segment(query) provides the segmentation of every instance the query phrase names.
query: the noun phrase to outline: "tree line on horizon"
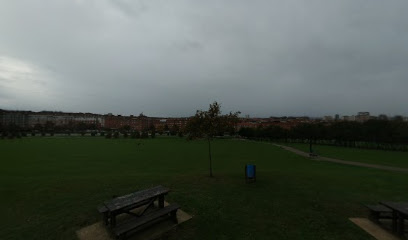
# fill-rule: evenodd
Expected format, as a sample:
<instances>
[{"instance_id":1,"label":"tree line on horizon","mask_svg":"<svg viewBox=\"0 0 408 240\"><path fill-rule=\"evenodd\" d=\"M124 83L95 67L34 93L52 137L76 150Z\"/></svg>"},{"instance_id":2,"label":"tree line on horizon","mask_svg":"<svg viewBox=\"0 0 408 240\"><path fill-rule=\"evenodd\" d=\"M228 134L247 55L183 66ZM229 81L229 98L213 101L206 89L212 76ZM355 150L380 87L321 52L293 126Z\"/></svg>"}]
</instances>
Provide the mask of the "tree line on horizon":
<instances>
[{"instance_id":1,"label":"tree line on horizon","mask_svg":"<svg viewBox=\"0 0 408 240\"><path fill-rule=\"evenodd\" d=\"M18 124L10 123L5 125L0 122L0 138L18 138L26 136L34 136L38 135L43 136L47 135L52 136L55 134L65 134L67 135L76 134L96 136L98 134L107 138L117 138L121 135L125 138L129 137L134 138L145 138L150 135L154 138L156 134L160 135L179 136L183 136L183 132L178 125L169 126L167 125L157 129L153 124L141 130L142 131L132 129L130 125L125 125L117 129L115 129L100 127L97 124L80 122L76 123L71 123L63 125L58 125L48 120L45 124L36 124L31 127L23 127L16 125Z\"/></svg>"},{"instance_id":2,"label":"tree line on horizon","mask_svg":"<svg viewBox=\"0 0 408 240\"><path fill-rule=\"evenodd\" d=\"M365 122L343 121L331 123L304 123L296 126L290 129L286 129L279 126L275 126L252 128L241 128L238 132L238 136L255 140L264 140L294 143L298 142L302 143L323 144L350 147L408 151L408 122L406 122L400 117L392 120L374 119ZM142 131L136 131L125 125L119 129L100 129L96 124L78 123L61 126L57 126L50 121L43 125L37 124L30 128L22 128L14 124L2 125L0 122L0 137L18 137L39 134L44 136L47 132L51 136L55 133L79 133L83 135L88 132L93 136L98 132L107 138L117 138L121 133L124 137L139 138L143 138L149 135L153 137L157 134L162 135L162 134L183 136L187 135L189 139L200 138L204 138L208 140L210 148L210 140L217 136L221 136L227 133L232 136L236 134L234 127L239 120L238 116L239 112L222 115L220 109L220 105L215 101L207 111L198 110L195 116L190 119L185 129L181 129L175 125L170 127L166 126L162 129L157 129L152 125Z\"/></svg>"},{"instance_id":3,"label":"tree line on horizon","mask_svg":"<svg viewBox=\"0 0 408 240\"><path fill-rule=\"evenodd\" d=\"M336 122L331 124L317 123L306 123L298 125L290 129L285 129L278 126L274 126L254 128L241 128L238 134L242 137L257 140L264 140L294 143L308 143L330 145L361 148L408 151L408 123L399 119L390 121L388 120L369 120L365 122Z\"/></svg>"}]
</instances>

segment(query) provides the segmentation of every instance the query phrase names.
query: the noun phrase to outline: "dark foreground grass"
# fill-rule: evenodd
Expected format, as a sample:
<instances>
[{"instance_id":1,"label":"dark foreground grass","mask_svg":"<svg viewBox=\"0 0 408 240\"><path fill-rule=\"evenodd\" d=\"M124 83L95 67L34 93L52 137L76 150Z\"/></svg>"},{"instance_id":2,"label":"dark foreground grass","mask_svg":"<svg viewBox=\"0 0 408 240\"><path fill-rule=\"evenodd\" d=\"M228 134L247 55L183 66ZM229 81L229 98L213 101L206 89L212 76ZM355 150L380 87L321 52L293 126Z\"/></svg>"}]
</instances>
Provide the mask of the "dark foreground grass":
<instances>
[{"instance_id":1,"label":"dark foreground grass","mask_svg":"<svg viewBox=\"0 0 408 240\"><path fill-rule=\"evenodd\" d=\"M0 239L76 239L75 231L101 219L96 210L96 206L114 195L120 195L160 184L173 189L166 199L181 205L183 210L193 215L193 219L181 225L165 238L172 239L366 239L373 239L350 222L347 218L368 215L361 203L372 203L381 200L408 200L408 175L309 160L267 144L234 140L216 140L213 145L214 178L208 177L208 165L207 144L202 141L188 142L182 139L159 138L142 141L142 145L136 146L137 140L90 138L28 138L28 139L0 141L1 162L0 175ZM252 184L244 184L244 163L253 163L257 165L258 182Z\"/></svg>"},{"instance_id":2,"label":"dark foreground grass","mask_svg":"<svg viewBox=\"0 0 408 240\"><path fill-rule=\"evenodd\" d=\"M397 167L408 168L408 152L394 151L387 151L367 149L363 149L342 147L323 145L313 145L313 150L317 152L319 155L334 158L351 161L367 163L384 165ZM309 144L295 143L287 144L285 143L284 145L290 146L309 153Z\"/></svg>"}]
</instances>

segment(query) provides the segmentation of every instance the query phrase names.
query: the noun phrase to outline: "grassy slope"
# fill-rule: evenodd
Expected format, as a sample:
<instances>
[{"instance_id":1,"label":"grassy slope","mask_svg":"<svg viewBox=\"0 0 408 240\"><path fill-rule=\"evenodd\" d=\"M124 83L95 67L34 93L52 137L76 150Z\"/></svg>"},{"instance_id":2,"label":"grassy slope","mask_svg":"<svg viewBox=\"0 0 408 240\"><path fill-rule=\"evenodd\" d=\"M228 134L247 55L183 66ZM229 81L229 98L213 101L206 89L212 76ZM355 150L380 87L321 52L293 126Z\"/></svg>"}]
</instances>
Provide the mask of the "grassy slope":
<instances>
[{"instance_id":1,"label":"grassy slope","mask_svg":"<svg viewBox=\"0 0 408 240\"><path fill-rule=\"evenodd\" d=\"M348 221L347 217L367 215L360 203L384 200L407 200L408 175L321 162L311 161L267 144L229 140L216 140L213 145L215 178L208 178L207 144L201 141L187 142L181 139L164 139L144 140L142 146L136 146L137 140L110 140L99 138L33 138L28 139L0 141L1 162L0 177L0 210L7 219L1 217L0 239L75 239L75 230L100 220L96 206L113 195L119 195L159 184L170 187L172 191L166 199L181 204L182 209L195 216L192 220L180 226L170 239L373 239ZM243 176L244 163L257 164L258 181L254 184L245 184Z\"/></svg>"},{"instance_id":2,"label":"grassy slope","mask_svg":"<svg viewBox=\"0 0 408 240\"><path fill-rule=\"evenodd\" d=\"M345 160L360 162L376 164L399 167L408 168L408 152L388 151L362 149L341 147L321 145L313 145L313 150L318 152L319 155ZM306 152L309 152L309 144L293 143L291 144L284 144L299 149Z\"/></svg>"}]
</instances>

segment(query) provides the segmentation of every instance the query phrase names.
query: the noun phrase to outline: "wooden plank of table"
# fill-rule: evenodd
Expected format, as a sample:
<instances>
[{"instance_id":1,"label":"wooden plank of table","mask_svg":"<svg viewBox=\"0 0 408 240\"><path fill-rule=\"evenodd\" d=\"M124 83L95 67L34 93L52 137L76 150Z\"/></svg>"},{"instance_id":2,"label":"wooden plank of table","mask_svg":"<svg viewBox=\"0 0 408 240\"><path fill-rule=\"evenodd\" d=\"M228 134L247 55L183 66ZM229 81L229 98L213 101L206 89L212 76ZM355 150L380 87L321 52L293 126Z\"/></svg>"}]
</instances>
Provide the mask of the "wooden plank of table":
<instances>
[{"instance_id":1,"label":"wooden plank of table","mask_svg":"<svg viewBox=\"0 0 408 240\"><path fill-rule=\"evenodd\" d=\"M406 216L408 216L408 202L396 202L384 201L379 203L381 204L400 213Z\"/></svg>"},{"instance_id":2,"label":"wooden plank of table","mask_svg":"<svg viewBox=\"0 0 408 240\"><path fill-rule=\"evenodd\" d=\"M141 202L145 201L151 198L167 194L170 190L169 189L162 186L158 186L153 188L147 189L129 194L124 196L118 197L110 201L106 201L104 204L111 212L119 210L138 203Z\"/></svg>"}]
</instances>

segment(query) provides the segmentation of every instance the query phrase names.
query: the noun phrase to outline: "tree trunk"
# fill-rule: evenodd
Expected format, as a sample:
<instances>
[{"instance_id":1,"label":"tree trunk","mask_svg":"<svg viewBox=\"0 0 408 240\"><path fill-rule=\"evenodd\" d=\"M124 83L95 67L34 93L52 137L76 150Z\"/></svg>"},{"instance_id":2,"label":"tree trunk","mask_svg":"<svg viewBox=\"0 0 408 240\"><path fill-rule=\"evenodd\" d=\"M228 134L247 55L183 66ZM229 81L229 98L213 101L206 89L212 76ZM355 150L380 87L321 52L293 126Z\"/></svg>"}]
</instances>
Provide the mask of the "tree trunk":
<instances>
[{"instance_id":1,"label":"tree trunk","mask_svg":"<svg viewBox=\"0 0 408 240\"><path fill-rule=\"evenodd\" d=\"M210 168L209 168L210 170L210 177L213 177L212 168L212 164L211 149L211 142L210 138L206 138L208 139L209 153L209 162L210 166L209 164Z\"/></svg>"}]
</instances>

